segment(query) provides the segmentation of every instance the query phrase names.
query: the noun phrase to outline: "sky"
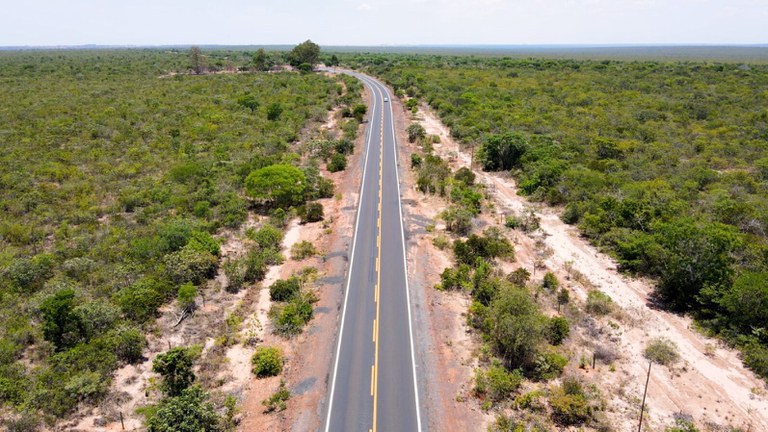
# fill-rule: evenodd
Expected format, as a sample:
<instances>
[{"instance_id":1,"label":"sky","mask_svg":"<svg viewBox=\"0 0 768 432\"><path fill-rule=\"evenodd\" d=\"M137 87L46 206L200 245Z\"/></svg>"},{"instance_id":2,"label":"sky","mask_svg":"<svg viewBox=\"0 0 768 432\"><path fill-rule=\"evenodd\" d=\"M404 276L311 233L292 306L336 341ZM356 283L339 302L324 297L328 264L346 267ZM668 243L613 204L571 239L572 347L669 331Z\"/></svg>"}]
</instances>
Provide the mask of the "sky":
<instances>
[{"instance_id":1,"label":"sky","mask_svg":"<svg viewBox=\"0 0 768 432\"><path fill-rule=\"evenodd\" d=\"M440 45L645 44L768 44L768 0L119 0L0 0L0 46L55 46L93 44L102 45L188 45L192 44L251 45L293 44L309 39L321 45Z\"/></svg>"}]
</instances>

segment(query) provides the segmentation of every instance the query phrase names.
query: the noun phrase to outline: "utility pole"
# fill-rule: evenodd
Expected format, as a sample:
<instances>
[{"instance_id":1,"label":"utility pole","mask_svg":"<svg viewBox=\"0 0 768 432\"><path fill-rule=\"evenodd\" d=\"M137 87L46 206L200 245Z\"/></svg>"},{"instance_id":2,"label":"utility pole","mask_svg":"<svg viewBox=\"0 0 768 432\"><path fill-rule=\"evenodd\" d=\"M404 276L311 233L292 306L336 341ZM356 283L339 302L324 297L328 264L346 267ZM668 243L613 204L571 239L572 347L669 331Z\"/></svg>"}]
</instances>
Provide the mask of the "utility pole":
<instances>
[{"instance_id":1,"label":"utility pole","mask_svg":"<svg viewBox=\"0 0 768 432\"><path fill-rule=\"evenodd\" d=\"M642 423L643 419L644 407L646 399L648 385L649 383L651 368L653 362L651 361L650 360L649 364L647 376L644 393L642 402L641 407L639 422L638 428L637 432L641 432Z\"/></svg>"}]
</instances>

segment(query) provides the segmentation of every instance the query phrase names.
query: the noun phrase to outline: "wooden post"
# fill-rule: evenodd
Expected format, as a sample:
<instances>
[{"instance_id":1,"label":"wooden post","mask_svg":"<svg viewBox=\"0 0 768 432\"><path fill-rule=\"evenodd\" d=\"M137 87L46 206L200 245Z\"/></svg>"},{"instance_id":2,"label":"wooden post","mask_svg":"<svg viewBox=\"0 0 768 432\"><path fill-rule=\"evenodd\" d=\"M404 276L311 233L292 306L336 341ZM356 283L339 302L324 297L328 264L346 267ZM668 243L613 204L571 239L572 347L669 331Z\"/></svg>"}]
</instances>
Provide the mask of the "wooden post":
<instances>
[{"instance_id":1,"label":"wooden post","mask_svg":"<svg viewBox=\"0 0 768 432\"><path fill-rule=\"evenodd\" d=\"M170 352L171 348L171 344L170 340L166 341L168 342L168 349Z\"/></svg>"},{"instance_id":2,"label":"wooden post","mask_svg":"<svg viewBox=\"0 0 768 432\"><path fill-rule=\"evenodd\" d=\"M651 361L650 360L649 364L647 376L644 393L642 402L641 407L639 422L638 428L638 432L641 432L642 423L643 419L644 407L646 399L648 385L649 383L651 368L653 362Z\"/></svg>"},{"instance_id":3,"label":"wooden post","mask_svg":"<svg viewBox=\"0 0 768 432\"><path fill-rule=\"evenodd\" d=\"M123 420L123 416L122 412L119 413L120 419L122 430L125 430L124 422Z\"/></svg>"},{"instance_id":4,"label":"wooden post","mask_svg":"<svg viewBox=\"0 0 768 432\"><path fill-rule=\"evenodd\" d=\"M592 367L593 371L595 369L596 359L596 355L593 351Z\"/></svg>"}]
</instances>

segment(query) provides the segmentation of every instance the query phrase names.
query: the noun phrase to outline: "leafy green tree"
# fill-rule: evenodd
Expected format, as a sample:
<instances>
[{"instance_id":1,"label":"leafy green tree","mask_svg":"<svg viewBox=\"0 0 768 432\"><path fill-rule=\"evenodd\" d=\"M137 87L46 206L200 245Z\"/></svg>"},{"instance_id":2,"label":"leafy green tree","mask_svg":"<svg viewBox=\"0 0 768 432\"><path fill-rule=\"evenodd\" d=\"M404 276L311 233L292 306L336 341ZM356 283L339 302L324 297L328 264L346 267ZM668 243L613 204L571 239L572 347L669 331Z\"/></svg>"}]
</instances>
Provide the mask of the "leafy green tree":
<instances>
[{"instance_id":1,"label":"leafy green tree","mask_svg":"<svg viewBox=\"0 0 768 432\"><path fill-rule=\"evenodd\" d=\"M318 63L320 56L320 46L309 40L306 41L301 43L294 47L289 54L289 60L291 65L295 67L305 63L313 67Z\"/></svg>"},{"instance_id":2,"label":"leafy green tree","mask_svg":"<svg viewBox=\"0 0 768 432\"><path fill-rule=\"evenodd\" d=\"M525 137L519 133L505 133L488 136L479 149L476 156L483 166L484 171L496 171L509 170L513 168L519 167L520 161L528 148L528 143Z\"/></svg>"},{"instance_id":3,"label":"leafy green tree","mask_svg":"<svg viewBox=\"0 0 768 432\"><path fill-rule=\"evenodd\" d=\"M190 61L190 66L196 75L205 72L205 58L202 54L200 48L196 46L192 46L189 53Z\"/></svg>"},{"instance_id":4,"label":"leafy green tree","mask_svg":"<svg viewBox=\"0 0 768 432\"><path fill-rule=\"evenodd\" d=\"M328 66L338 66L340 63L338 56L336 54L332 54L328 62Z\"/></svg>"},{"instance_id":5,"label":"leafy green tree","mask_svg":"<svg viewBox=\"0 0 768 432\"><path fill-rule=\"evenodd\" d=\"M243 107L248 109L252 112L255 112L259 108L260 104L256 98L253 94L246 94L241 96L237 100L237 104Z\"/></svg>"},{"instance_id":6,"label":"leafy green tree","mask_svg":"<svg viewBox=\"0 0 768 432\"><path fill-rule=\"evenodd\" d=\"M282 104L278 102L275 102L267 106L267 119L270 121L275 121L279 119L284 110Z\"/></svg>"},{"instance_id":7,"label":"leafy green tree","mask_svg":"<svg viewBox=\"0 0 768 432\"><path fill-rule=\"evenodd\" d=\"M134 320L140 323L146 322L157 314L157 310L163 303L168 292L172 292L168 283L151 278L144 278L133 284L120 290L115 297L116 302L123 312L126 317Z\"/></svg>"},{"instance_id":8,"label":"leafy green tree","mask_svg":"<svg viewBox=\"0 0 768 432\"><path fill-rule=\"evenodd\" d=\"M258 71L266 71L270 69L271 65L264 48L259 48L253 57L253 67Z\"/></svg>"},{"instance_id":9,"label":"leafy green tree","mask_svg":"<svg viewBox=\"0 0 768 432\"><path fill-rule=\"evenodd\" d=\"M747 272L738 276L733 285L724 295L720 301L720 305L733 317L731 321L745 333L757 331L763 333L768 332L768 273L757 273Z\"/></svg>"},{"instance_id":10,"label":"leafy green tree","mask_svg":"<svg viewBox=\"0 0 768 432\"><path fill-rule=\"evenodd\" d=\"M540 346L544 339L547 320L541 313L537 305L527 290L511 286L507 286L502 288L489 306L490 336L494 348L507 367L525 369L531 367Z\"/></svg>"},{"instance_id":11,"label":"leafy green tree","mask_svg":"<svg viewBox=\"0 0 768 432\"><path fill-rule=\"evenodd\" d=\"M188 282L195 284L199 284L214 275L218 262L217 258L211 254L207 252L199 250L190 245L187 245L179 251L166 255L163 259L167 276L177 284L182 284Z\"/></svg>"},{"instance_id":12,"label":"leafy green tree","mask_svg":"<svg viewBox=\"0 0 768 432\"><path fill-rule=\"evenodd\" d=\"M570 332L570 327L568 322L566 318L560 317L554 317L549 320L547 327L547 331L546 336L549 342L553 345L559 345L569 336Z\"/></svg>"},{"instance_id":13,"label":"leafy green tree","mask_svg":"<svg viewBox=\"0 0 768 432\"><path fill-rule=\"evenodd\" d=\"M167 398L160 403L156 412L147 422L147 432L217 432L222 431L221 420L217 414L213 405L207 401L208 395L203 389L196 385L182 390L177 396Z\"/></svg>"},{"instance_id":14,"label":"leafy green tree","mask_svg":"<svg viewBox=\"0 0 768 432\"><path fill-rule=\"evenodd\" d=\"M73 289L64 289L57 292L43 302L40 308L43 321L42 325L44 338L53 344L56 350L60 351L73 346L82 340L85 331L81 316L75 312L75 293Z\"/></svg>"},{"instance_id":15,"label":"leafy green tree","mask_svg":"<svg viewBox=\"0 0 768 432\"><path fill-rule=\"evenodd\" d=\"M365 115L367 111L367 106L364 104L355 104L353 108L352 109L352 115L358 122L362 122Z\"/></svg>"},{"instance_id":16,"label":"leafy green tree","mask_svg":"<svg viewBox=\"0 0 768 432\"><path fill-rule=\"evenodd\" d=\"M289 165L278 164L269 166L253 171L246 179L245 183L248 194L255 199L273 204L277 206L286 208L300 203L303 197L302 194L306 185L306 178L304 173L299 169L293 166Z\"/></svg>"},{"instance_id":17,"label":"leafy green tree","mask_svg":"<svg viewBox=\"0 0 768 432\"><path fill-rule=\"evenodd\" d=\"M194 382L196 377L193 371L193 359L188 349L181 347L176 347L164 353L158 354L154 360L152 370L163 377L162 388L169 397L178 396Z\"/></svg>"},{"instance_id":18,"label":"leafy green tree","mask_svg":"<svg viewBox=\"0 0 768 432\"><path fill-rule=\"evenodd\" d=\"M301 286L300 280L297 277L293 276L285 280L281 279L276 281L269 287L270 297L271 301L288 301L290 300L299 294Z\"/></svg>"}]
</instances>

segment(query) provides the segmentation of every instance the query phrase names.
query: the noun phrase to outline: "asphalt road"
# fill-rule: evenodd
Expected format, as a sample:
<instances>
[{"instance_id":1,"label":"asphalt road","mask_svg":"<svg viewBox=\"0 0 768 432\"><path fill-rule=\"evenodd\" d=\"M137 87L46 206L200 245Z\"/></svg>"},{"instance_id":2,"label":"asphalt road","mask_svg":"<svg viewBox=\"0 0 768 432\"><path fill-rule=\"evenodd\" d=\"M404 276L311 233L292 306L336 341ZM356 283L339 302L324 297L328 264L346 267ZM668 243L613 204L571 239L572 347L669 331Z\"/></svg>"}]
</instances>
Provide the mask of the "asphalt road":
<instances>
[{"instance_id":1,"label":"asphalt road","mask_svg":"<svg viewBox=\"0 0 768 432\"><path fill-rule=\"evenodd\" d=\"M422 430L419 406L405 255L403 222L397 167L397 151L392 116L391 97L386 87L376 80L361 74L346 72L363 81L373 94L373 103L367 112L366 154L347 281L327 404L325 432L362 431L405 432Z\"/></svg>"}]
</instances>

